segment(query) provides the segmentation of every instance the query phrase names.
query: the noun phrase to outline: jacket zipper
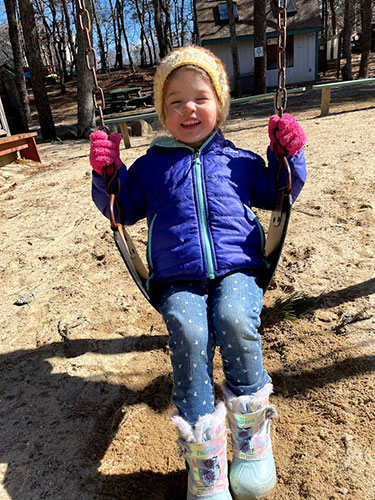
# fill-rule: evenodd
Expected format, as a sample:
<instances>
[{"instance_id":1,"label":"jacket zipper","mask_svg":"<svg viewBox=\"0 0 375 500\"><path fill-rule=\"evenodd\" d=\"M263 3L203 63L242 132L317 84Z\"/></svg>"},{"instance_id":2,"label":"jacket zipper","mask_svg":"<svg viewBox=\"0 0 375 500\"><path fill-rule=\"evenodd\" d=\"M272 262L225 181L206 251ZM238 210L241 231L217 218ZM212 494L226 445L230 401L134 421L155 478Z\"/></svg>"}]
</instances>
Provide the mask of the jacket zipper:
<instances>
[{"instance_id":1,"label":"jacket zipper","mask_svg":"<svg viewBox=\"0 0 375 500\"><path fill-rule=\"evenodd\" d=\"M203 241L205 253L208 278L213 279L215 278L214 270L213 257L209 234L206 211L204 202L203 187L203 183L201 167L200 155L199 150L196 150L194 154L194 168L196 183L198 199L198 207L200 216L202 233L203 237Z\"/></svg>"}]
</instances>

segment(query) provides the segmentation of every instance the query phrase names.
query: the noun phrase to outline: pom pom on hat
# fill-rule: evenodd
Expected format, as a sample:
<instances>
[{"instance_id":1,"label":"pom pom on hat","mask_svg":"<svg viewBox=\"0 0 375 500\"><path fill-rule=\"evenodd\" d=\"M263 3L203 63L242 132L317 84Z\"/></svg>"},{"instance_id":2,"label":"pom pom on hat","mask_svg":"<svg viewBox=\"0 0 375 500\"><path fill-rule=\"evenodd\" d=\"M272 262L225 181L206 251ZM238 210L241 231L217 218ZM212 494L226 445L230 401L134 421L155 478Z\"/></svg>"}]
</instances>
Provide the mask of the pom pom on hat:
<instances>
[{"instance_id":1,"label":"pom pom on hat","mask_svg":"<svg viewBox=\"0 0 375 500\"><path fill-rule=\"evenodd\" d=\"M155 108L161 122L165 125L163 109L164 104L163 99L163 94L165 83L171 72L178 68L183 66L192 65L202 69L208 74L215 90L219 101L222 113L220 125L225 121L229 110L230 98L230 90L227 73L222 62L210 51L201 47L195 46L188 46L176 49L164 58L160 63L156 72L154 80L154 100Z\"/></svg>"}]
</instances>

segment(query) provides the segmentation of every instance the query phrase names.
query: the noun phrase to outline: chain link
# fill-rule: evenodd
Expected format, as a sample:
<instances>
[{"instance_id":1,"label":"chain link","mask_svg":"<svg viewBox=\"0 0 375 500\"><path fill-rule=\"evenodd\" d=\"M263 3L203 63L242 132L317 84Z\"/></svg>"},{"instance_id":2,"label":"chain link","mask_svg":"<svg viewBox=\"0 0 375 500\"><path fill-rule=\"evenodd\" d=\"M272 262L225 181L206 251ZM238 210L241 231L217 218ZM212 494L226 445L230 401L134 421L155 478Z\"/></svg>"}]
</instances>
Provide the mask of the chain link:
<instances>
[{"instance_id":1,"label":"chain link","mask_svg":"<svg viewBox=\"0 0 375 500\"><path fill-rule=\"evenodd\" d=\"M287 0L277 0L277 24L278 46L278 78L275 99L275 112L276 110L281 117L287 105L287 91L285 87L286 77L286 42L287 38L286 34L287 16Z\"/></svg>"},{"instance_id":2,"label":"chain link","mask_svg":"<svg viewBox=\"0 0 375 500\"><path fill-rule=\"evenodd\" d=\"M105 98L103 89L99 85L97 77L98 64L96 50L92 47L90 32L91 34L91 23L90 16L85 4L85 0L76 0L77 8L78 25L85 35L87 47L85 54L86 67L91 72L93 80L92 97L95 110L98 112L100 121L100 129L108 133L108 129L104 122L104 115L103 111L105 107Z\"/></svg>"}]
</instances>

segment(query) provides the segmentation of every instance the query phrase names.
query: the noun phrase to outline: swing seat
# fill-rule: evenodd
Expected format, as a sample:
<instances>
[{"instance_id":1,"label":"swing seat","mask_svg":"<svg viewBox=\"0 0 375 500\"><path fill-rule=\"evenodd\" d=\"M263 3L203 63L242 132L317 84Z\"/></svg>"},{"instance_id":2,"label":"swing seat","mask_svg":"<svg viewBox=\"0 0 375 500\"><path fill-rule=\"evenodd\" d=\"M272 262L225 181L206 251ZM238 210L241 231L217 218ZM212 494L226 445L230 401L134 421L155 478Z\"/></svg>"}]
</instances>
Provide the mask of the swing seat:
<instances>
[{"instance_id":1,"label":"swing seat","mask_svg":"<svg viewBox=\"0 0 375 500\"><path fill-rule=\"evenodd\" d=\"M271 282L277 267L285 240L287 232L290 216L292 204L292 199L291 194L287 192L285 187L278 192L278 197L276 207L271 214L265 247L265 253L266 269L261 275L259 283L264 292L267 290Z\"/></svg>"}]
</instances>

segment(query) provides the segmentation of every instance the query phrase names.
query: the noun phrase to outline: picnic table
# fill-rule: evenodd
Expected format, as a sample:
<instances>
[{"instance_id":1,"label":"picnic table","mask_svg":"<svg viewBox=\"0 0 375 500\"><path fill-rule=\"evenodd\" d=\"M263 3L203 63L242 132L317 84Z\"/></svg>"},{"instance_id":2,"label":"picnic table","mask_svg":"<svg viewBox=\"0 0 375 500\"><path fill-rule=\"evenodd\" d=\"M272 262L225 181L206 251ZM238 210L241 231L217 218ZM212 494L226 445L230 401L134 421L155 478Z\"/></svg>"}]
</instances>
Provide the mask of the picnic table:
<instances>
[{"instance_id":1,"label":"picnic table","mask_svg":"<svg viewBox=\"0 0 375 500\"><path fill-rule=\"evenodd\" d=\"M125 87L127 88L122 88L110 90L107 96L111 111L124 109L127 110L134 109L140 106L147 106L152 104L152 94L142 94L142 87Z\"/></svg>"}]
</instances>

